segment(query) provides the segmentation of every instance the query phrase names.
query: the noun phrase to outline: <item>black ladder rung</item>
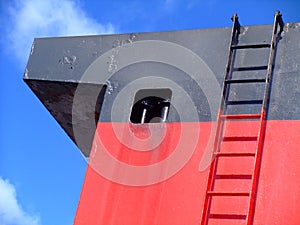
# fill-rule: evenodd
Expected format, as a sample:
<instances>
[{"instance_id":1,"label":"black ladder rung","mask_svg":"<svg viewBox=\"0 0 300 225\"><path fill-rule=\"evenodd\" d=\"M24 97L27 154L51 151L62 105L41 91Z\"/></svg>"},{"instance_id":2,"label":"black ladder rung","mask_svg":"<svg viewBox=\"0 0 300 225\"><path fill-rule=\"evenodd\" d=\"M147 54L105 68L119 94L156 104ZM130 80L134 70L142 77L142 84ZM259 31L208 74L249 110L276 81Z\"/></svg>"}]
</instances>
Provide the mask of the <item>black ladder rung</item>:
<instances>
[{"instance_id":1,"label":"black ladder rung","mask_svg":"<svg viewBox=\"0 0 300 225\"><path fill-rule=\"evenodd\" d=\"M263 104L263 100L238 100L234 101L227 101L226 104L229 105L252 105L259 104Z\"/></svg>"},{"instance_id":2,"label":"black ladder rung","mask_svg":"<svg viewBox=\"0 0 300 225\"><path fill-rule=\"evenodd\" d=\"M225 80L225 84L241 83L259 83L264 82L267 80L265 79L231 79L229 80Z\"/></svg>"},{"instance_id":3,"label":"black ladder rung","mask_svg":"<svg viewBox=\"0 0 300 225\"><path fill-rule=\"evenodd\" d=\"M216 176L215 174L215 179L252 179L252 175L250 174L217 174Z\"/></svg>"},{"instance_id":4,"label":"black ladder rung","mask_svg":"<svg viewBox=\"0 0 300 225\"><path fill-rule=\"evenodd\" d=\"M227 192L211 191L207 191L207 195L210 196L248 196L251 194L248 192Z\"/></svg>"},{"instance_id":5,"label":"black ladder rung","mask_svg":"<svg viewBox=\"0 0 300 225\"><path fill-rule=\"evenodd\" d=\"M249 152L216 152L213 154L217 157L254 157L255 155L255 153Z\"/></svg>"},{"instance_id":6,"label":"black ladder rung","mask_svg":"<svg viewBox=\"0 0 300 225\"><path fill-rule=\"evenodd\" d=\"M271 45L267 43L262 43L264 44L253 44L237 45L233 45L232 44L231 49L244 49L259 48L270 48Z\"/></svg>"},{"instance_id":7,"label":"black ladder rung","mask_svg":"<svg viewBox=\"0 0 300 225\"><path fill-rule=\"evenodd\" d=\"M268 66L250 66L248 67L238 67L232 68L232 71L252 71L263 70L267 70L268 68Z\"/></svg>"},{"instance_id":8,"label":"black ladder rung","mask_svg":"<svg viewBox=\"0 0 300 225\"><path fill-rule=\"evenodd\" d=\"M230 119L228 120L233 119L257 119L261 117L261 114L231 114L229 115L220 115L220 119Z\"/></svg>"},{"instance_id":9,"label":"black ladder rung","mask_svg":"<svg viewBox=\"0 0 300 225\"><path fill-rule=\"evenodd\" d=\"M217 219L230 219L243 220L247 218L247 215L243 214L224 214L214 213L210 213L209 216L210 218Z\"/></svg>"}]
</instances>

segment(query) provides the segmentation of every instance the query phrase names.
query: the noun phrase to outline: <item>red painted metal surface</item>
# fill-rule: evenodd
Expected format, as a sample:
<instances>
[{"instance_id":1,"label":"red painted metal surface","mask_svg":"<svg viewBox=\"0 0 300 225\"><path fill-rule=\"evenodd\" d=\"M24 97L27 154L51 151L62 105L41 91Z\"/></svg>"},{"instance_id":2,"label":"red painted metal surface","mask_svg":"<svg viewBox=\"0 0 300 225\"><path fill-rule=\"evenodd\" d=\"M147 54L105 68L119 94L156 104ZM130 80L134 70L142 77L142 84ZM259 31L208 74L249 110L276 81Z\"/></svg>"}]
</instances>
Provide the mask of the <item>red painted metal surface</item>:
<instances>
[{"instance_id":1,"label":"red painted metal surface","mask_svg":"<svg viewBox=\"0 0 300 225\"><path fill-rule=\"evenodd\" d=\"M203 209L209 170L199 171L199 164L204 153L209 136L212 123L207 122L199 123L186 123L192 129L199 125L201 129L198 145L191 158L184 167L173 176L166 180L156 184L144 186L131 186L117 183L106 178L104 174L99 173L95 165L106 162L101 149L109 150L111 156L121 162L138 166L156 163L168 158L180 140L182 124L178 123L166 123L168 132L163 142L155 150L146 152L133 151L121 143L119 139L115 137L113 126L125 126L120 123L98 123L98 125L90 160L90 166L88 167L74 223L76 225L130 225L134 224L141 225L180 225L184 224L199 225ZM300 121L284 120L280 121L267 121L264 145L262 155L253 223L258 225L289 224L300 224L300 219L298 212L300 205L300 155L299 146L300 142L296 134L300 134ZM218 176L215 182L215 188L224 194L233 190L243 196L216 196L211 204L211 213L210 224L244 224L249 204L249 196L246 196L252 186L250 173L254 169L253 157L223 157L218 166ZM228 121L226 125L226 134L227 140L222 142L222 151L230 153L241 151L254 151L257 141L254 137L258 129L259 121ZM112 170L115 177L124 174L116 164ZM244 141L242 146L233 141L242 132L243 136L238 138ZM233 182L231 178L239 179L239 182ZM230 213L232 216L223 216Z\"/></svg>"}]
</instances>

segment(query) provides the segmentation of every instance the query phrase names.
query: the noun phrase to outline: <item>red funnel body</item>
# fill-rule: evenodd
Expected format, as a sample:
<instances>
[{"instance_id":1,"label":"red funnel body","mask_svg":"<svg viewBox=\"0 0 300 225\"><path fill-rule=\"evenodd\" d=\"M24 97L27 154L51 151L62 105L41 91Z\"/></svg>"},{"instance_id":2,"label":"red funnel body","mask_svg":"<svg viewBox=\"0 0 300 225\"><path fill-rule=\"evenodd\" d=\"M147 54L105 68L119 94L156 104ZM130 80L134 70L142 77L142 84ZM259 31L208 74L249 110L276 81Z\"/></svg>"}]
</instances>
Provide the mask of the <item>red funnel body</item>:
<instances>
[{"instance_id":1,"label":"red funnel body","mask_svg":"<svg viewBox=\"0 0 300 225\"><path fill-rule=\"evenodd\" d=\"M200 123L187 123L192 130L195 126L200 126L200 140L192 157L182 169L169 179L160 183L147 186L137 187L119 184L108 180L90 166L88 167L74 225L87 224L119 224L126 225L136 224L151 225L155 224L162 225L180 225L185 224L198 225L201 218L209 169L199 172L199 165L205 149L211 130L211 122L204 122ZM260 173L254 220L254 224L264 224L268 225L279 224L300 224L300 219L298 210L300 207L300 162L299 139L295 134L300 134L300 121L288 120L273 120L267 122L267 127ZM111 123L103 123L99 122L93 147L91 154L96 154L90 160L90 165L94 164L93 160L100 160L102 146L98 138L100 138L103 145L108 145L112 151L110 155L123 162L138 165L148 165L163 159L169 154L174 145L174 137L179 137L181 123L171 123L167 125L171 133L167 138L162 146L152 152L143 153L131 151L115 139ZM245 192L249 191L251 180L248 176L253 168L253 157L245 158L237 157L234 161L230 158L222 162L218 172L220 177L215 184L217 189L221 191L238 191ZM216 197L212 203L211 213L221 215L210 221L210 224L245 224L243 215L246 215L249 197L230 197ZM230 122L227 127L228 137L234 137L241 133L245 134L245 128L250 136L254 136L258 126L257 122ZM253 139L239 144L229 141L224 144L224 151L229 152L254 150L255 145ZM111 165L115 178L121 174L120 168L116 165ZM227 178L238 172L239 177L234 182ZM157 155L154 151L159 150L164 155ZM222 218L222 214L232 214L226 218ZM107 132L100 133L101 129ZM149 169L149 174L143 174L147 176L151 173Z\"/></svg>"}]
</instances>

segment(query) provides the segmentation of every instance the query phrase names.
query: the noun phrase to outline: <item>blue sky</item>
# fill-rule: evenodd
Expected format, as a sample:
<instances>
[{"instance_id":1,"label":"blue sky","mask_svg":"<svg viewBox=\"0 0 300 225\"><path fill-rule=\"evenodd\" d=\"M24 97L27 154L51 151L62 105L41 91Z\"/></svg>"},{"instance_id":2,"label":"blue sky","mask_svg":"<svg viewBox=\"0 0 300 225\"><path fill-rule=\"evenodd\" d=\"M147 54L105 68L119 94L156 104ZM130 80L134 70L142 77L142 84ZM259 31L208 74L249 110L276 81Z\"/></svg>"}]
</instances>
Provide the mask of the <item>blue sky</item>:
<instances>
[{"instance_id":1,"label":"blue sky","mask_svg":"<svg viewBox=\"0 0 300 225\"><path fill-rule=\"evenodd\" d=\"M68 225L72 224L78 201L86 168L86 163L77 148L26 85L22 79L33 38L39 37L81 35L111 33L124 33L223 27L231 26L230 16L235 12L239 14L241 25L269 24L273 22L273 16L276 9L282 10L284 22L300 22L300 2L296 0L283 1L279 0L244 0L240 1L210 0L203 1L187 0L120 1L104 0L97 1L76 0L0 0L0 115L0 225Z\"/></svg>"}]
</instances>

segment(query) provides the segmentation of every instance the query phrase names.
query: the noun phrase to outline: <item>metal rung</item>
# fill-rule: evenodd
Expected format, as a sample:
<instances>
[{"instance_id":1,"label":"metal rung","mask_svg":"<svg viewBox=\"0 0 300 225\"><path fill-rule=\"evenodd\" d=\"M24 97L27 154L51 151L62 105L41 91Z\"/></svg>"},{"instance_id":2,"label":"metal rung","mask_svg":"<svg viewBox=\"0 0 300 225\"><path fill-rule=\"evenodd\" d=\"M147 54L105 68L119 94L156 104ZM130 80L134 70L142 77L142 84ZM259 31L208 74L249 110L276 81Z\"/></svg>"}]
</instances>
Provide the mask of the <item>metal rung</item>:
<instances>
[{"instance_id":1,"label":"metal rung","mask_svg":"<svg viewBox=\"0 0 300 225\"><path fill-rule=\"evenodd\" d=\"M233 114L231 115L222 115L221 114L220 119L256 119L261 117L261 114Z\"/></svg>"},{"instance_id":2,"label":"metal rung","mask_svg":"<svg viewBox=\"0 0 300 225\"><path fill-rule=\"evenodd\" d=\"M232 80L225 80L225 84L240 83L257 83L264 82L267 80L265 79L236 79Z\"/></svg>"},{"instance_id":3,"label":"metal rung","mask_svg":"<svg viewBox=\"0 0 300 225\"><path fill-rule=\"evenodd\" d=\"M252 71L263 70L267 70L268 66L251 66L247 67L236 67L231 70L235 71Z\"/></svg>"},{"instance_id":4,"label":"metal rung","mask_svg":"<svg viewBox=\"0 0 300 225\"><path fill-rule=\"evenodd\" d=\"M216 176L215 174L215 179L252 179L252 175L250 174L217 174Z\"/></svg>"},{"instance_id":5,"label":"metal rung","mask_svg":"<svg viewBox=\"0 0 300 225\"><path fill-rule=\"evenodd\" d=\"M258 137L256 136L226 136L224 137L223 138L223 142L237 141L241 142L239 141L257 141Z\"/></svg>"},{"instance_id":6,"label":"metal rung","mask_svg":"<svg viewBox=\"0 0 300 225\"><path fill-rule=\"evenodd\" d=\"M245 105L249 104L247 105L252 104L250 105L258 104L262 104L263 102L263 100L238 100L234 101L227 101L227 105Z\"/></svg>"},{"instance_id":7,"label":"metal rung","mask_svg":"<svg viewBox=\"0 0 300 225\"><path fill-rule=\"evenodd\" d=\"M257 44L241 45L233 45L232 44L231 49L243 49L258 48L270 48L271 45L266 43L262 43L264 44Z\"/></svg>"},{"instance_id":8,"label":"metal rung","mask_svg":"<svg viewBox=\"0 0 300 225\"><path fill-rule=\"evenodd\" d=\"M214 213L212 214L213 213L209 214L210 219L211 218L220 219L238 219L242 220L243 218L243 220L247 218L247 215L239 214L218 214Z\"/></svg>"},{"instance_id":9,"label":"metal rung","mask_svg":"<svg viewBox=\"0 0 300 225\"><path fill-rule=\"evenodd\" d=\"M207 195L212 196L248 196L251 194L248 192L221 192L211 191L207 191Z\"/></svg>"},{"instance_id":10,"label":"metal rung","mask_svg":"<svg viewBox=\"0 0 300 225\"><path fill-rule=\"evenodd\" d=\"M245 152L237 152L231 153L225 152L227 153L223 152L216 152L214 153L216 157L250 157L248 156L254 157L255 155L255 153Z\"/></svg>"}]
</instances>

